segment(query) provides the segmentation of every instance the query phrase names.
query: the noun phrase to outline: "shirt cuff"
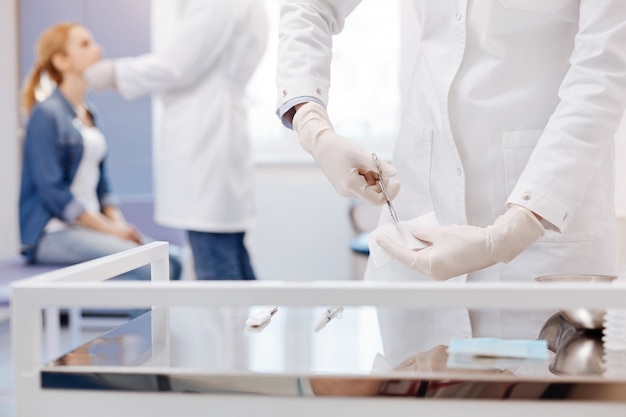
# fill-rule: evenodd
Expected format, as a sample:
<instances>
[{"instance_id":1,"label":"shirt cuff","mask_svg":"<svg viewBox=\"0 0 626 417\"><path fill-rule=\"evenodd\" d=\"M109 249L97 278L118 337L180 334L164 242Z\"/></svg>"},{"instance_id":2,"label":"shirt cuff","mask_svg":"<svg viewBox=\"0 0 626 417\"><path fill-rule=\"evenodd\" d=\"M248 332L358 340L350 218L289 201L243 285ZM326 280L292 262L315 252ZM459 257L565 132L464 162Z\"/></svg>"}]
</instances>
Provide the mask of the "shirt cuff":
<instances>
[{"instance_id":1,"label":"shirt cuff","mask_svg":"<svg viewBox=\"0 0 626 417\"><path fill-rule=\"evenodd\" d=\"M103 208L107 206L118 206L119 202L111 195L108 194L101 197L100 198L100 204L101 208Z\"/></svg>"},{"instance_id":2,"label":"shirt cuff","mask_svg":"<svg viewBox=\"0 0 626 417\"><path fill-rule=\"evenodd\" d=\"M566 228L570 221L572 216L570 216L566 205L546 191L536 186L528 186L517 184L506 203L508 209L512 203L524 207L542 217L542 224L545 228L561 232Z\"/></svg>"},{"instance_id":3,"label":"shirt cuff","mask_svg":"<svg viewBox=\"0 0 626 417\"><path fill-rule=\"evenodd\" d=\"M73 222L85 211L85 207L75 199L72 199L65 207L62 214L63 218L66 222Z\"/></svg>"},{"instance_id":4,"label":"shirt cuff","mask_svg":"<svg viewBox=\"0 0 626 417\"><path fill-rule=\"evenodd\" d=\"M303 96L299 97L296 97L289 100L282 104L278 109L276 113L282 121L283 125L290 129L293 129L292 121L295 114L295 106L299 104L310 102L315 102L325 107L323 102L316 97L308 96Z\"/></svg>"}]
</instances>

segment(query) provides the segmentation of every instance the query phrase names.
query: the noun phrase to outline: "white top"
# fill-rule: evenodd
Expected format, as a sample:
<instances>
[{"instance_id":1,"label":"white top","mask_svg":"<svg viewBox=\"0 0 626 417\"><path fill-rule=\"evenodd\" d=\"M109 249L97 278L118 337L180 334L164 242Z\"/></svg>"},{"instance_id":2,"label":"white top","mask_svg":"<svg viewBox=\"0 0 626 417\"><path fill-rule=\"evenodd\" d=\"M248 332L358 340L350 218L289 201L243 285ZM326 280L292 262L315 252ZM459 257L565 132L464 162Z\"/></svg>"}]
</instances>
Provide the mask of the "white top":
<instances>
[{"instance_id":1,"label":"white top","mask_svg":"<svg viewBox=\"0 0 626 417\"><path fill-rule=\"evenodd\" d=\"M103 134L98 128L85 126L76 119L74 123L81 133L84 148L83 155L72 183L70 189L76 200L83 205L88 212L99 212L101 208L96 192L100 176L100 165L107 151L107 145ZM62 230L68 227L66 223L57 218L52 218L48 223L45 229L46 233L49 233Z\"/></svg>"}]
</instances>

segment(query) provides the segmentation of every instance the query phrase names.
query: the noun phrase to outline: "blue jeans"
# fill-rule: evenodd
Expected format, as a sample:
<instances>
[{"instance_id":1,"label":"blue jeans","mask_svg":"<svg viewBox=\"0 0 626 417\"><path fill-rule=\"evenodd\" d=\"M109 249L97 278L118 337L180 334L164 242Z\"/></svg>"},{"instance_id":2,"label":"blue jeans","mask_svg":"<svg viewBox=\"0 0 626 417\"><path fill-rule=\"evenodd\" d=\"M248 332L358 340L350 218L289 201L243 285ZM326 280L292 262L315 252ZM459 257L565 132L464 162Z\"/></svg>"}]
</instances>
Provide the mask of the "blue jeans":
<instances>
[{"instance_id":1,"label":"blue jeans","mask_svg":"<svg viewBox=\"0 0 626 417\"><path fill-rule=\"evenodd\" d=\"M39 264L54 264L71 265L91 260L130 249L138 247L138 244L118 237L81 226L72 226L65 230L44 234L38 244L34 261ZM121 275L119 279L138 280L149 280L151 276L150 264ZM169 259L171 280L179 280L182 270L182 263L175 253L176 249L171 246ZM147 237L145 241L151 241Z\"/></svg>"},{"instance_id":2,"label":"blue jeans","mask_svg":"<svg viewBox=\"0 0 626 417\"><path fill-rule=\"evenodd\" d=\"M190 245L192 250L195 273L198 280L255 280L256 278L250 260L248 252L244 244L244 232L232 233L218 233L191 231L187 231Z\"/></svg>"}]
</instances>

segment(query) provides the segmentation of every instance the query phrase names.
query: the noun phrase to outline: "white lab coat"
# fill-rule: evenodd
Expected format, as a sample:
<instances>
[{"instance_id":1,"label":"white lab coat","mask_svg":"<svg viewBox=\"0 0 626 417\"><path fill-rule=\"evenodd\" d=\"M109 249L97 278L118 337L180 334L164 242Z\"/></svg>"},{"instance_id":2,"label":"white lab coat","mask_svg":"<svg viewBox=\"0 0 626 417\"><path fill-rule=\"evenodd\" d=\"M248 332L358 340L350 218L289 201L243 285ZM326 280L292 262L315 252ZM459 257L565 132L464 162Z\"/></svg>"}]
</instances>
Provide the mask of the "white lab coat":
<instances>
[{"instance_id":1,"label":"white lab coat","mask_svg":"<svg viewBox=\"0 0 626 417\"><path fill-rule=\"evenodd\" d=\"M124 98L133 98L149 93L157 93L155 98L162 103L162 120L154 134L153 154L154 158L155 220L162 225L189 230L216 232L237 232L246 230L254 220L253 168L249 152L249 135L246 110L243 102L246 86L263 54L267 42L268 26L264 2L256 0L192 0L186 6L178 31L164 51L116 60L116 82L118 90Z\"/></svg>"},{"instance_id":2,"label":"white lab coat","mask_svg":"<svg viewBox=\"0 0 626 417\"><path fill-rule=\"evenodd\" d=\"M452 280L461 281L529 281L540 275L564 273L609 274L616 273L613 190L614 177L613 138L624 110L626 95L626 4L623 0L413 0L413 6L422 37L414 42L420 49L414 64L393 161L402 188L394 204L399 217L406 220L434 210L440 224L490 225L509 203L519 204L543 216L547 234L509 264L501 264ZM325 104L328 96L331 35L341 30L346 16L360 1L354 0L320 1L299 2L287 0L282 12L282 39L292 39L280 48L278 76L278 105L299 96L315 96ZM450 337L484 336L534 339L551 312L484 312L420 310L380 316L385 351L392 361L400 361L412 353L450 342ZM368 264L366 280L430 281L429 277L418 275L395 261L378 270ZM382 210L380 222L389 222L388 212Z\"/></svg>"}]
</instances>

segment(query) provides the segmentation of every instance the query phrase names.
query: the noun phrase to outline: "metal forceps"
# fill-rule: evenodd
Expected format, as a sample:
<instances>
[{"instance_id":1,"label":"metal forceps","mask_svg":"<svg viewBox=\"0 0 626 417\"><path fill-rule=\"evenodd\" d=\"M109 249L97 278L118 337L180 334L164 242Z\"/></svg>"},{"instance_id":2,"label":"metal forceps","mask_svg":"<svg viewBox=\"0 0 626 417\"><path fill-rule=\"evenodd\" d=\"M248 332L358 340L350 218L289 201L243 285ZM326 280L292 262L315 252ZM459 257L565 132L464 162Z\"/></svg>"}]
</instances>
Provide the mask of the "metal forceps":
<instances>
[{"instance_id":1,"label":"metal forceps","mask_svg":"<svg viewBox=\"0 0 626 417\"><path fill-rule=\"evenodd\" d=\"M382 172L379 160L376 154L372 152L372 157L376 165L378 173L378 183L381 190L385 199L390 212L392 218L398 231L398 232L402 233L399 225L399 221L397 215L393 206L388 192L383 180L382 176Z\"/></svg>"},{"instance_id":2,"label":"metal forceps","mask_svg":"<svg viewBox=\"0 0 626 417\"><path fill-rule=\"evenodd\" d=\"M320 317L318 320L314 329L316 333L323 328L332 320L337 318L337 319L341 318L343 313L344 309L343 307L338 307L334 306L332 307L328 307Z\"/></svg>"}]
</instances>

